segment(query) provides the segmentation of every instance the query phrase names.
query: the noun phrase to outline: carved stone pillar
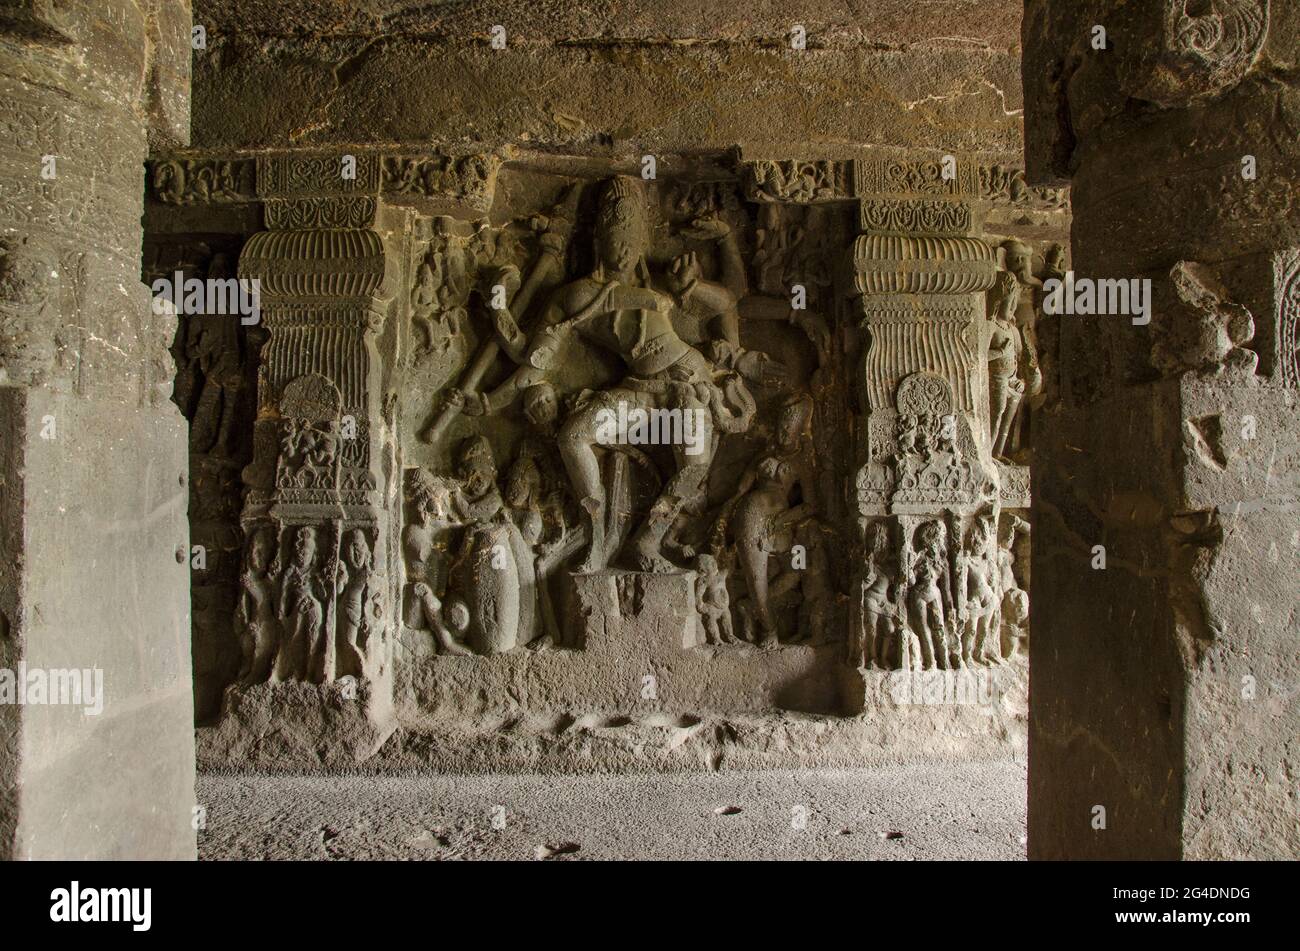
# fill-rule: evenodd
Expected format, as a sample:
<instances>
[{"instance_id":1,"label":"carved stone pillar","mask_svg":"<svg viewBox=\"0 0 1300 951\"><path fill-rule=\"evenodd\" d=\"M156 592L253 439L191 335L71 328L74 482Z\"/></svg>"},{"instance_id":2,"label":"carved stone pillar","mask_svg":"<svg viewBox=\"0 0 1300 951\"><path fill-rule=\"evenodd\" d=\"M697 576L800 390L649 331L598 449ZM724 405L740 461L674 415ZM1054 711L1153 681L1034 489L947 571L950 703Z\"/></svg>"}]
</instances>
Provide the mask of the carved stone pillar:
<instances>
[{"instance_id":1,"label":"carved stone pillar","mask_svg":"<svg viewBox=\"0 0 1300 951\"><path fill-rule=\"evenodd\" d=\"M946 175L942 163L864 159L854 165L862 234L855 242L852 259L853 305L865 336L860 377L862 418L855 486L856 508L865 550L856 623L855 666L897 669L953 669L1001 655L995 601L1000 478L990 452L984 291L992 287L997 265L992 247L976 237L973 203L979 188L978 167L972 162L954 162ZM974 571L992 586L983 619L967 618L968 588L975 589Z\"/></svg>"},{"instance_id":2,"label":"carved stone pillar","mask_svg":"<svg viewBox=\"0 0 1300 951\"><path fill-rule=\"evenodd\" d=\"M1300 148L1293 130L1300 126L1300 9L1294 3L1242 0L1211 4L1029 1L1023 27L1028 177L1039 184L1073 181L1075 289L1101 290L1100 281L1150 281L1126 286L1129 307L1077 306L1060 321L1061 402L1035 429L1033 685L1030 725L1029 850L1037 858L1281 858L1300 851L1294 767L1300 748L1300 652L1296 648L1296 590L1300 590L1298 361Z\"/></svg>"},{"instance_id":3,"label":"carved stone pillar","mask_svg":"<svg viewBox=\"0 0 1300 951\"><path fill-rule=\"evenodd\" d=\"M253 461L244 474L248 490L242 520L247 538L237 628L245 652L240 684L229 689L219 741L237 742L271 727L274 716L271 705L295 696L336 739L332 753L344 759L371 754L392 729L391 682L394 588L390 491L396 477L391 419L385 417L385 359L395 333L388 318L397 260L380 231L379 156L291 155L261 157L256 179L268 229L251 237L240 256L239 277L258 282L266 341L261 352Z\"/></svg>"},{"instance_id":4,"label":"carved stone pillar","mask_svg":"<svg viewBox=\"0 0 1300 951\"><path fill-rule=\"evenodd\" d=\"M0 839L0 859L194 858L194 757L188 614L185 422L170 402L174 316L151 309L149 290L140 282L142 167L149 146L173 147L188 138L189 4L164 0L101 0L53 4L28 0L0 8L0 292Z\"/></svg>"}]
</instances>

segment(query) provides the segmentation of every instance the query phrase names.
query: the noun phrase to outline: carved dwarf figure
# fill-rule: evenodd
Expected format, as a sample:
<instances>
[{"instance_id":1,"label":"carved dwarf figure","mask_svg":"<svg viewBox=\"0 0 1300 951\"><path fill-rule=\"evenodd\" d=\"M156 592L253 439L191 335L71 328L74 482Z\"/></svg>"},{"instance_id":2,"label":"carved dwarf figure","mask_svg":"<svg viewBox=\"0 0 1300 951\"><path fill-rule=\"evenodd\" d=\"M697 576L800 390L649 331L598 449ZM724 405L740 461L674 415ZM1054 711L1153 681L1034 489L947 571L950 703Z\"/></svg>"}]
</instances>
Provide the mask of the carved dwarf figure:
<instances>
[{"instance_id":1,"label":"carved dwarf figure","mask_svg":"<svg viewBox=\"0 0 1300 951\"><path fill-rule=\"evenodd\" d=\"M716 557L703 553L697 560L697 576L695 584L696 603L705 632L706 643L710 645L731 644L736 642L732 625L729 595L726 585L726 573L719 568Z\"/></svg>"},{"instance_id":2,"label":"carved dwarf figure","mask_svg":"<svg viewBox=\"0 0 1300 951\"><path fill-rule=\"evenodd\" d=\"M447 480L422 469L412 475L410 493L415 511L414 520L404 528L403 537L408 577L413 581L412 594L417 616L412 619L413 626L421 626L432 633L439 651L448 654L467 654L471 651L452 634L442 620L443 605L434 592L444 589L449 567L448 545L455 522L450 515L452 487Z\"/></svg>"},{"instance_id":3,"label":"carved dwarf figure","mask_svg":"<svg viewBox=\"0 0 1300 951\"><path fill-rule=\"evenodd\" d=\"M497 485L497 471L491 447L483 436L469 438L462 449L459 466L460 484L451 494L451 510L467 529L453 571L453 587L470 607L470 646L479 653L499 653L530 642L536 633L536 585L534 553L507 509Z\"/></svg>"}]
</instances>

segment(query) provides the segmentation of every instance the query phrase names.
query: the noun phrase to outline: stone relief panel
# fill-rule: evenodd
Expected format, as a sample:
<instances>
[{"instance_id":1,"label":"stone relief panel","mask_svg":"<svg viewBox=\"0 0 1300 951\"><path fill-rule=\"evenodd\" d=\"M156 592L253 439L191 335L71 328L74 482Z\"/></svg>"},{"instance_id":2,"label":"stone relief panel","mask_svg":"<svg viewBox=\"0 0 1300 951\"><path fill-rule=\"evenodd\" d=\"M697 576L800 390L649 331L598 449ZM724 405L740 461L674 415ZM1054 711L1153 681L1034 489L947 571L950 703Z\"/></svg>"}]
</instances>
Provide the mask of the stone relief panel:
<instances>
[{"instance_id":1,"label":"stone relief panel","mask_svg":"<svg viewBox=\"0 0 1300 951\"><path fill-rule=\"evenodd\" d=\"M294 684L330 691L349 681L383 692L404 668L406 688L429 696L428 676L508 678L551 656L606 669L633 656L762 659L796 648L833 665L904 670L997 665L1022 655L1027 634L1030 415L1047 400L1051 363L1042 354L1041 280L1065 267L1064 252L1045 239L1065 196L1026 188L1018 168L963 160L954 179L939 159L723 161L659 180L439 153L359 156L355 181L338 182L339 156L268 155L253 161L195 158L156 163L150 177L155 205L175 209L243 204L253 189L266 230L213 245L198 272L259 280L263 320L252 330L187 321L177 342L178 397L189 415L195 464L224 474L208 490L229 554L214 615L226 612L225 676L245 691ZM834 707L838 677L816 659L808 691L816 708ZM982 230L991 210L1002 212L995 233Z\"/></svg>"},{"instance_id":2,"label":"stone relief panel","mask_svg":"<svg viewBox=\"0 0 1300 951\"><path fill-rule=\"evenodd\" d=\"M58 261L54 254L37 242L30 239L7 237L0 240L0 385L36 386L45 382L56 370L56 329L59 323L57 292Z\"/></svg>"},{"instance_id":3,"label":"stone relief panel","mask_svg":"<svg viewBox=\"0 0 1300 951\"><path fill-rule=\"evenodd\" d=\"M407 622L423 632L427 649L448 653L583 647L591 626L575 610L575 576L680 575L682 606L641 603L641 611L686 609L696 617L702 644L777 643L835 636L829 619L844 599L825 563L833 535L816 500L834 471L816 465L815 410L810 388L832 384L829 317L834 306L832 237L840 221L817 210L777 203L776 194L818 197L815 189L781 188L750 203L754 182L742 176L723 181L649 183L625 177L580 182L548 180L508 223L494 227L435 220L415 266L409 360L415 371L443 381L416 432L431 463L407 472ZM779 164L763 182L792 182L797 169ZM620 592L640 590L635 580L619 580Z\"/></svg>"},{"instance_id":4,"label":"stone relief panel","mask_svg":"<svg viewBox=\"0 0 1300 951\"><path fill-rule=\"evenodd\" d=\"M256 197L254 181L256 164L252 159L231 160L187 159L160 159L149 164L148 192L150 199L169 205L186 205L253 201Z\"/></svg>"}]
</instances>

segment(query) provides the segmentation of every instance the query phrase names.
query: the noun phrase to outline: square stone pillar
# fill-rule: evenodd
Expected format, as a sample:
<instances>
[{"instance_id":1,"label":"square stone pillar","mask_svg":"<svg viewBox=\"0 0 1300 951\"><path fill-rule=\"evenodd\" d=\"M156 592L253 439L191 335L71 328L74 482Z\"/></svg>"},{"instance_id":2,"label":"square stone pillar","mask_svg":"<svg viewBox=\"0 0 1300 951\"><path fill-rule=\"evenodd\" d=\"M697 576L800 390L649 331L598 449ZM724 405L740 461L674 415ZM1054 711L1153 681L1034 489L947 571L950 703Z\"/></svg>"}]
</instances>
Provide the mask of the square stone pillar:
<instances>
[{"instance_id":1,"label":"square stone pillar","mask_svg":"<svg viewBox=\"0 0 1300 951\"><path fill-rule=\"evenodd\" d=\"M165 0L90 0L58 4L9 2L0 13L0 96L6 104L0 129L0 385L0 857L31 859L166 859L195 857L193 712L189 646L186 426L168 397L173 371L167 350L176 326L170 312L154 313L148 289L139 281L144 161L149 144L176 144L188 135L189 5Z\"/></svg>"},{"instance_id":2,"label":"square stone pillar","mask_svg":"<svg viewBox=\"0 0 1300 951\"><path fill-rule=\"evenodd\" d=\"M1296 640L1300 560L1300 365L1297 203L1300 199L1299 7L1269 0L1206 4L1028 0L1023 30L1028 175L1035 184L1073 183L1073 288L1105 286L1106 304L1076 302L1060 323L1061 399L1036 418L1033 514L1034 601L1031 664L1029 851L1036 858L1285 858L1300 854L1294 762L1300 753L1300 653Z\"/></svg>"}]
</instances>

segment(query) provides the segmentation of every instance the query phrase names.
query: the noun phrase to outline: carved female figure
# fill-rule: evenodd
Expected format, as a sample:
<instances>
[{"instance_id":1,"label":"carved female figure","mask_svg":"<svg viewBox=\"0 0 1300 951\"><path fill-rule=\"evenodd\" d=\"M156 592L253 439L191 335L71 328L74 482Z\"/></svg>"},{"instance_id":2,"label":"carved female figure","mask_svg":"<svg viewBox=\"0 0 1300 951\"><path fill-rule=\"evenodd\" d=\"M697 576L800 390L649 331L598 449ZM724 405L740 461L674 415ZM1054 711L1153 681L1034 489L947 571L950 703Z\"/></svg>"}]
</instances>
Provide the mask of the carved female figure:
<instances>
[{"instance_id":1,"label":"carved female figure","mask_svg":"<svg viewBox=\"0 0 1300 951\"><path fill-rule=\"evenodd\" d=\"M909 670L919 661L919 645L914 645L915 637L901 622L896 602L897 566L888 522L878 521L871 524L866 533L866 558L859 584L859 636L850 660L855 666ZM898 663L896 668L891 657L896 639Z\"/></svg>"},{"instance_id":2,"label":"carved female figure","mask_svg":"<svg viewBox=\"0 0 1300 951\"><path fill-rule=\"evenodd\" d=\"M344 558L338 565L338 588L340 592L339 671L341 675L351 674L361 677L366 673L366 652L371 619L366 615L375 594L370 584L372 557L371 549L363 531L358 528L349 533Z\"/></svg>"},{"instance_id":3,"label":"carved female figure","mask_svg":"<svg viewBox=\"0 0 1300 951\"><path fill-rule=\"evenodd\" d=\"M742 477L735 494L724 506L718 522L718 530L724 537L729 523L736 543L738 558L749 596L748 612L757 623L760 639L767 640L776 634L769 601L769 576L773 556L790 552L794 544L793 526L816 508L811 501L814 483L807 470L806 431L812 408L811 397L803 395L791 398L782 410L775 440L766 453ZM797 504L792 502L797 486L804 501Z\"/></svg>"},{"instance_id":4,"label":"carved female figure","mask_svg":"<svg viewBox=\"0 0 1300 951\"><path fill-rule=\"evenodd\" d=\"M962 658L967 665L986 661L1001 662L1000 636L998 619L1000 604L998 588L998 575L992 518L981 517L977 519L972 529L970 550L964 554L964 590L959 592L963 602Z\"/></svg>"},{"instance_id":5,"label":"carved female figure","mask_svg":"<svg viewBox=\"0 0 1300 951\"><path fill-rule=\"evenodd\" d=\"M947 625L953 609L947 551L946 530L942 522L931 520L921 525L917 538L918 544L916 553L910 558L908 604L911 614L911 624L920 641L923 668L949 669L947 642Z\"/></svg>"},{"instance_id":6,"label":"carved female figure","mask_svg":"<svg viewBox=\"0 0 1300 951\"><path fill-rule=\"evenodd\" d=\"M276 580L271 568L274 539L269 528L264 527L255 531L248 540L243 569L240 578L241 589L236 610L236 627L240 635L242 658L239 680L247 684L264 682L269 678L281 635L280 624L275 614Z\"/></svg>"},{"instance_id":7,"label":"carved female figure","mask_svg":"<svg viewBox=\"0 0 1300 951\"><path fill-rule=\"evenodd\" d=\"M1011 322L1019 332L1020 340L1017 352L1019 378L1024 382L1023 405L1018 417L1014 416L1008 425L1008 433L1002 453L1010 454L1022 446L1026 415L1041 405L1045 401L1043 373L1039 363L1038 329L1043 283L1033 272L1033 251L1028 245L1016 239L1010 239L1002 244L1005 254L1006 270L1017 281L1019 292L1015 307L1010 310Z\"/></svg>"},{"instance_id":8,"label":"carved female figure","mask_svg":"<svg viewBox=\"0 0 1300 951\"><path fill-rule=\"evenodd\" d=\"M281 643L275 666L274 680L309 680L309 665L321 646L324 612L318 589L315 531L309 526L300 526L295 534L293 559L281 575L277 617L285 624L286 634Z\"/></svg>"},{"instance_id":9,"label":"carved female figure","mask_svg":"<svg viewBox=\"0 0 1300 951\"><path fill-rule=\"evenodd\" d=\"M1020 355L1023 348L1023 338L1015 320L1021 292L1020 283L1012 273L1004 271L999 272L996 285L997 303L992 319L993 328L989 343L988 363L990 378L990 437L993 455L997 458L1004 458L1009 437L1025 392L1025 382L1019 378Z\"/></svg>"}]
</instances>

